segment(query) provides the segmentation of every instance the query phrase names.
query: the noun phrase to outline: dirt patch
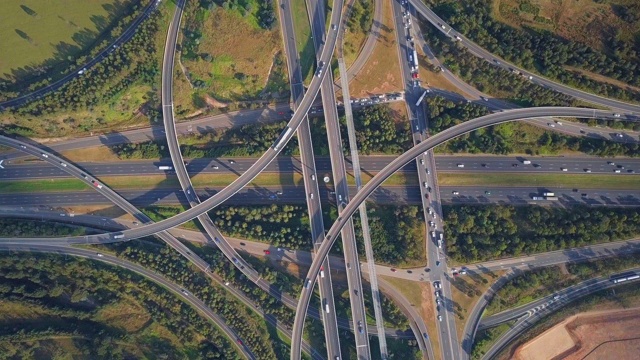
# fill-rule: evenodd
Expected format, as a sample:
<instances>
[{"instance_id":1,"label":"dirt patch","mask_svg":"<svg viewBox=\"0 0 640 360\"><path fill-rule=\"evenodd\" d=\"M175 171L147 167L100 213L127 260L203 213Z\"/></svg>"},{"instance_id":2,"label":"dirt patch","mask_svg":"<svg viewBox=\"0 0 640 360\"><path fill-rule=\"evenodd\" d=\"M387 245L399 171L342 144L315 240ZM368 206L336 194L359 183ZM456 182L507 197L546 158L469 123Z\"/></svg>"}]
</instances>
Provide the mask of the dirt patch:
<instances>
[{"instance_id":1,"label":"dirt patch","mask_svg":"<svg viewBox=\"0 0 640 360\"><path fill-rule=\"evenodd\" d=\"M513 358L519 360L563 359L567 360L596 359L635 359L640 351L640 307L631 309L590 312L573 316L558 324L532 340L516 349Z\"/></svg>"},{"instance_id":2,"label":"dirt patch","mask_svg":"<svg viewBox=\"0 0 640 360\"><path fill-rule=\"evenodd\" d=\"M622 81L617 80L595 73L591 72L581 69L569 66L564 66L565 69L570 71L579 73L593 80L600 82L606 83L634 92L640 92L640 87L632 86Z\"/></svg>"},{"instance_id":3,"label":"dirt patch","mask_svg":"<svg viewBox=\"0 0 640 360\"><path fill-rule=\"evenodd\" d=\"M229 105L228 104L221 102L208 95L205 95L204 97L206 104L214 108L225 108Z\"/></svg>"}]
</instances>

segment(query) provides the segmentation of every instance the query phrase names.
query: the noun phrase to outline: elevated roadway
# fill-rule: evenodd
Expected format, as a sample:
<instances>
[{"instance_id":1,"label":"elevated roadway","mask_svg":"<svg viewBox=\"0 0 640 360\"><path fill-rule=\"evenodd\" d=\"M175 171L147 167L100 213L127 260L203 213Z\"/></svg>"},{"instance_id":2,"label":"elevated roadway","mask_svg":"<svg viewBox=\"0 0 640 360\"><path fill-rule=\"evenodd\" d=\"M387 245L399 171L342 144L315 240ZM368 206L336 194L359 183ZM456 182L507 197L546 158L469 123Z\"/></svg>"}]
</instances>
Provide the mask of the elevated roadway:
<instances>
[{"instance_id":1,"label":"elevated roadway","mask_svg":"<svg viewBox=\"0 0 640 360\"><path fill-rule=\"evenodd\" d=\"M317 173L315 166L313 146L308 116L305 117L297 130L297 135L301 158L301 170L303 178L305 197L311 229L311 245L316 250L323 238L325 230L319 191ZM291 92L293 99L294 111L298 108L304 95L304 83L294 27L292 9L289 2L281 1L280 12L281 28L290 79ZM341 349L339 337L334 296L329 262L326 258L323 263L323 272L319 280L320 310L323 318L325 341L327 352L327 358L341 357ZM313 33L316 42L324 38L324 32ZM316 48L317 53L321 53L321 49Z\"/></svg>"}]
</instances>

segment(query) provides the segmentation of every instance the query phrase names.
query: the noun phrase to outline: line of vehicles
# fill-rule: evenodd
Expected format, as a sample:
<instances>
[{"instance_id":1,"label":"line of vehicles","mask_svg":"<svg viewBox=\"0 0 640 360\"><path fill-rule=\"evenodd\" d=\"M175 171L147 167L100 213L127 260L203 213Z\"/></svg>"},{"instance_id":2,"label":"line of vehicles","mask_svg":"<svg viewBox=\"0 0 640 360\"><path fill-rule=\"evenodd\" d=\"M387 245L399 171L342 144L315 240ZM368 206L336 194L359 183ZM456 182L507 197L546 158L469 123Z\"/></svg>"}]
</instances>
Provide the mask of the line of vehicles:
<instances>
[{"instance_id":1,"label":"line of vehicles","mask_svg":"<svg viewBox=\"0 0 640 360\"><path fill-rule=\"evenodd\" d=\"M537 201L545 200L550 201L555 201L559 200L555 193L551 192L544 192L540 195L532 195L531 198L532 200Z\"/></svg>"},{"instance_id":2,"label":"line of vehicles","mask_svg":"<svg viewBox=\"0 0 640 360\"><path fill-rule=\"evenodd\" d=\"M414 38L411 34L411 26L412 24L411 15L408 9L406 7L403 11L403 20L405 25L407 42L407 58L408 58L411 71L411 76L413 83L413 87L419 87L419 61L416 49L415 48ZM407 5L404 1L402 5Z\"/></svg>"},{"instance_id":3,"label":"line of vehicles","mask_svg":"<svg viewBox=\"0 0 640 360\"><path fill-rule=\"evenodd\" d=\"M640 279L640 275L639 275L635 273L624 273L626 274L621 274L616 276L612 276L609 280L615 284L623 282L630 281L638 279Z\"/></svg>"}]
</instances>

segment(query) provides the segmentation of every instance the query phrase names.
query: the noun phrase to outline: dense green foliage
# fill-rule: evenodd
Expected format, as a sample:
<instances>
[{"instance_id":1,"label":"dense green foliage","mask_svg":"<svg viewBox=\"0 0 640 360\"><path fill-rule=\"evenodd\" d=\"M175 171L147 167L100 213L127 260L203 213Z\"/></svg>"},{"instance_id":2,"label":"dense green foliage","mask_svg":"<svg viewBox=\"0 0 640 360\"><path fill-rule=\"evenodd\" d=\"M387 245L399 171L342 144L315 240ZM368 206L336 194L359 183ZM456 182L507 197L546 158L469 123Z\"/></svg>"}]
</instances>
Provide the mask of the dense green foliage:
<instances>
[{"instance_id":1,"label":"dense green foliage","mask_svg":"<svg viewBox=\"0 0 640 360\"><path fill-rule=\"evenodd\" d=\"M161 287L137 275L123 269L71 257L14 253L3 253L0 257L0 295L3 301L18 302L35 310L31 319L20 320L20 314L5 319L0 329L0 357L4 359L25 358L40 354L42 358L53 358L61 350L42 343L44 339L65 336L72 337L74 346L81 352L82 358L122 359L134 357L131 348L150 354L165 354L166 358L180 359L195 358L190 354L195 352L212 359L235 359L240 357L228 341L213 324L200 317L195 310ZM144 309L152 321L168 329L185 347L180 348L157 335L129 333L122 328L113 326L99 319L99 310L125 302L129 303L133 300Z\"/></svg>"},{"instance_id":2,"label":"dense green foliage","mask_svg":"<svg viewBox=\"0 0 640 360\"><path fill-rule=\"evenodd\" d=\"M500 312L529 302L535 299L546 296L556 291L575 284L579 281L565 274L556 267L547 267L524 272L510 280L496 292L485 310L486 315L496 314Z\"/></svg>"},{"instance_id":3,"label":"dense green foliage","mask_svg":"<svg viewBox=\"0 0 640 360\"><path fill-rule=\"evenodd\" d=\"M371 0L355 0L351 9L347 23L347 28L349 32L357 32L368 33L371 28L373 20L373 5Z\"/></svg>"},{"instance_id":4,"label":"dense green foliage","mask_svg":"<svg viewBox=\"0 0 640 360\"><path fill-rule=\"evenodd\" d=\"M489 64L484 60L473 55L469 51L446 38L441 32L430 27L426 27L423 33L427 41L449 70L459 75L463 80L479 90L486 93L498 96L504 96L509 100L524 106L575 106L576 102L573 98L544 87L535 84L523 77Z\"/></svg>"},{"instance_id":5,"label":"dense green foliage","mask_svg":"<svg viewBox=\"0 0 640 360\"><path fill-rule=\"evenodd\" d=\"M182 141L181 152L185 158L207 158L239 156L258 156L263 154L275 141L285 127L286 122L271 124L258 124L244 125L240 127L221 130L217 129L204 134L191 135ZM122 159L146 159L169 158L169 153L165 141L150 141L139 143L129 143L112 146L111 150ZM282 150L282 155L290 155L297 154L297 140L294 136Z\"/></svg>"},{"instance_id":6,"label":"dense green foliage","mask_svg":"<svg viewBox=\"0 0 640 360\"><path fill-rule=\"evenodd\" d=\"M161 16L159 12L155 12L140 25L132 39L116 49L113 49L107 57L91 68L86 70L84 74L68 82L59 89L16 109L10 111L18 115L29 116L40 116L55 113L61 111L77 111L83 109L90 109L95 106L111 99L123 92L136 82L142 82L154 85L157 79L159 72L155 42L149 40L154 38L159 29L159 20ZM87 131L107 125L101 113L96 115L95 123L70 124L81 130ZM160 104L155 91L149 100L150 105L143 110L149 118L155 119L160 115L156 107ZM50 129L51 134L58 129Z\"/></svg>"},{"instance_id":7,"label":"dense green foliage","mask_svg":"<svg viewBox=\"0 0 640 360\"><path fill-rule=\"evenodd\" d=\"M376 205L368 203L367 208L372 246L376 262L394 265L404 265L424 262L424 218L420 209L416 206L398 206ZM364 246L360 221L354 221L358 249L364 250Z\"/></svg>"},{"instance_id":8,"label":"dense green foliage","mask_svg":"<svg viewBox=\"0 0 640 360\"><path fill-rule=\"evenodd\" d=\"M640 233L640 213L637 208L606 208L574 207L570 209L533 206L522 207L504 206L482 206L465 205L443 207L445 222L445 236L448 252L452 259L465 263L495 259L507 256L514 256L576 247L586 245L630 238Z\"/></svg>"},{"instance_id":9,"label":"dense green foliage","mask_svg":"<svg viewBox=\"0 0 640 360\"><path fill-rule=\"evenodd\" d=\"M200 7L211 10L217 5L227 10L237 10L245 16L254 12L253 4L256 2L250 1L228 0L200 0ZM256 17L259 25L264 29L273 29L276 24L276 17L274 9L274 4L273 0L257 0L258 8L256 12Z\"/></svg>"},{"instance_id":10,"label":"dense green foliage","mask_svg":"<svg viewBox=\"0 0 640 360\"><path fill-rule=\"evenodd\" d=\"M486 352L490 349L492 344L505 332L509 330L512 325L513 321L512 322L508 322L492 328L480 330L478 331L474 340L471 355L471 359L476 360L480 360Z\"/></svg>"},{"instance_id":11,"label":"dense green foliage","mask_svg":"<svg viewBox=\"0 0 640 360\"><path fill-rule=\"evenodd\" d=\"M565 150L578 151L589 155L606 156L640 156L640 145L636 143L621 143L586 137L573 137L550 131L532 131L533 125L525 124L521 122L511 122L482 129L460 136L440 146L437 151L452 152L485 153L502 154L517 153L540 154L551 154ZM455 125L486 114L487 112L484 108L472 103L450 101L440 96L436 96L425 99L429 113L431 130L439 132ZM588 124L597 125L596 121Z\"/></svg>"},{"instance_id":12,"label":"dense green foliage","mask_svg":"<svg viewBox=\"0 0 640 360\"><path fill-rule=\"evenodd\" d=\"M356 139L359 151L364 154L378 153L393 154L399 154L409 149L413 145L410 136L409 121L404 121L399 124L395 123L391 114L391 110L388 106L380 105L366 107L354 111L354 123L356 134ZM342 117L341 135L343 142L343 147L347 149L348 136L345 119Z\"/></svg>"},{"instance_id":13,"label":"dense green foliage","mask_svg":"<svg viewBox=\"0 0 640 360\"><path fill-rule=\"evenodd\" d=\"M268 345L270 341L263 320L256 314L252 312L236 299L225 291L222 287L213 285L210 280L200 270L195 270L185 258L165 245L147 244L142 244L138 241L119 243L109 245L120 256L160 273L174 282L181 285L199 299L206 303L212 310L224 319L226 324L230 326L241 337L256 356L261 359L274 358L273 349ZM212 268L220 269L229 261L218 261L218 263L211 263Z\"/></svg>"},{"instance_id":14,"label":"dense green foliage","mask_svg":"<svg viewBox=\"0 0 640 360\"><path fill-rule=\"evenodd\" d=\"M16 219L0 219L0 237L17 237L40 236L60 237L61 236L80 236L88 233L84 228L67 225L59 223L37 221Z\"/></svg>"},{"instance_id":15,"label":"dense green foliage","mask_svg":"<svg viewBox=\"0 0 640 360\"><path fill-rule=\"evenodd\" d=\"M14 81L6 80L0 80L0 101L9 100L27 92L31 92L48 85L95 57L126 30L135 19L140 17L150 0L136 1L130 1L130 5L121 3L103 5L110 11L116 11L112 15L115 21L108 21L102 16L96 16L94 21L99 24L96 30L102 34L97 38L92 38L96 33L86 28L81 29L71 21L70 25L68 20L60 18L68 24L79 30L74 36L74 40L87 45L83 51L74 52L79 49L77 46L63 42L56 46L58 52L51 58L40 64L30 64L21 69L13 72ZM30 9L26 6L22 5L22 9ZM43 14L33 14L39 18ZM53 16L53 14L44 14L44 16ZM12 6L8 2L6 6Z\"/></svg>"},{"instance_id":16,"label":"dense green foliage","mask_svg":"<svg viewBox=\"0 0 640 360\"><path fill-rule=\"evenodd\" d=\"M296 249L311 249L311 237L306 208L296 205L279 205L273 204L264 206L223 206L217 207L209 213L215 224L223 233L229 236L256 240L269 243L275 246Z\"/></svg>"},{"instance_id":17,"label":"dense green foliage","mask_svg":"<svg viewBox=\"0 0 640 360\"><path fill-rule=\"evenodd\" d=\"M446 21L446 22L492 53L497 55L528 69L537 71L543 75L577 87L590 90L602 95L627 100L640 101L640 93L605 83L595 81L577 72L567 70L564 66L572 66L612 78L636 86L640 86L640 63L639 59L640 45L617 40L615 31L610 32L610 38L605 42L609 47L607 52L600 51L578 42L572 42L548 32L525 26L522 30L513 28L492 18L491 2L484 0L470 0L463 2L447 0L431 1L440 4L432 9ZM623 15L638 14L636 9L626 8ZM618 9L625 6L617 5Z\"/></svg>"},{"instance_id":18,"label":"dense green foliage","mask_svg":"<svg viewBox=\"0 0 640 360\"><path fill-rule=\"evenodd\" d=\"M569 272L582 280L593 278L597 276L605 276L631 268L640 266L640 254L635 254L621 255L614 257L598 260L576 263L568 263L566 267Z\"/></svg>"}]
</instances>

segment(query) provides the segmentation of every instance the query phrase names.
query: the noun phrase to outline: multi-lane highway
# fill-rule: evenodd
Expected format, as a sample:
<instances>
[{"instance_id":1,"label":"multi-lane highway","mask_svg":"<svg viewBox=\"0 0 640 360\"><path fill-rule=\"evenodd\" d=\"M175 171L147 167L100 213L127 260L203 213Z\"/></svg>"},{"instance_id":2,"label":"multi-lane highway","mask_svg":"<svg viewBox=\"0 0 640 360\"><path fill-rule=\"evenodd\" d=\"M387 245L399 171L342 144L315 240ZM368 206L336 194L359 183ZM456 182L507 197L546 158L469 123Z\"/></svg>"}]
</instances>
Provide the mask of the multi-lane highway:
<instances>
[{"instance_id":1,"label":"multi-lane highway","mask_svg":"<svg viewBox=\"0 0 640 360\"><path fill-rule=\"evenodd\" d=\"M560 173L587 174L607 174L616 175L615 170L620 169L620 175L629 174L640 174L640 158L606 158L583 156L550 156L546 157L522 156L481 156L435 155L435 161L439 173L467 173L471 172L494 173L498 172L521 173ZM158 175L175 176L175 170L159 170L158 166L171 164L171 160L161 160L130 160L98 162L80 162L75 165L97 176L138 175ZM258 158L239 157L210 159L206 158L188 159L187 169L190 174L243 174ZM0 180L19 180L45 178L70 177L66 172L39 160L22 163L3 162L4 169L0 169ZM279 157L262 172L284 174L293 173L302 174L302 165L298 157ZM359 156L360 171L366 174L375 174L397 157L392 155L381 155L379 156ZM330 158L318 156L315 159L315 168L320 176L331 173ZM401 169L398 173L416 173L416 163L410 163ZM353 171L353 160L347 156L345 163L348 173ZM523 164L524 159L530 161L528 165Z\"/></svg>"}]
</instances>

